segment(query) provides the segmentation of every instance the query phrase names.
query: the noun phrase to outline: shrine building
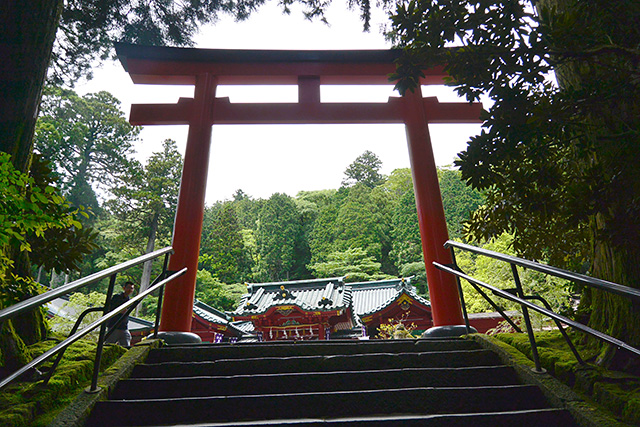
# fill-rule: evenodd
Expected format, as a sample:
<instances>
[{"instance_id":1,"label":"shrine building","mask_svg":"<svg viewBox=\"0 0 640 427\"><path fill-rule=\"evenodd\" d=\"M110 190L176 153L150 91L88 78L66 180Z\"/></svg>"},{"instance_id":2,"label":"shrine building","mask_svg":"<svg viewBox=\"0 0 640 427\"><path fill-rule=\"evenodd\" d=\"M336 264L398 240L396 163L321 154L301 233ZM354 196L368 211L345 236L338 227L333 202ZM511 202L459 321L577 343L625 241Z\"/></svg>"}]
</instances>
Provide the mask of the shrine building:
<instances>
[{"instance_id":1,"label":"shrine building","mask_svg":"<svg viewBox=\"0 0 640 427\"><path fill-rule=\"evenodd\" d=\"M260 340L268 341L281 340L322 340L351 331L361 325L353 310L351 288L345 284L343 277L256 284L248 284L248 294L243 296L239 306L232 315L235 321L244 320L251 321L255 328L255 332Z\"/></svg>"},{"instance_id":2,"label":"shrine building","mask_svg":"<svg viewBox=\"0 0 640 427\"><path fill-rule=\"evenodd\" d=\"M232 315L233 319L251 321L259 338L266 341L279 340L298 340L342 338L351 338L377 335L377 328L383 323L402 320L406 324L416 323L416 330L427 330L432 324L431 309L429 301L417 295L414 287L410 285L410 278L354 283L344 283L344 277L257 284L248 285L248 294L244 295L238 308Z\"/></svg>"},{"instance_id":3,"label":"shrine building","mask_svg":"<svg viewBox=\"0 0 640 427\"><path fill-rule=\"evenodd\" d=\"M210 306L198 300L194 300L191 331L201 338L203 342L215 342L223 339L228 340L241 339L252 336L253 326L245 322L234 322L232 318L226 313Z\"/></svg>"},{"instance_id":4,"label":"shrine building","mask_svg":"<svg viewBox=\"0 0 640 427\"><path fill-rule=\"evenodd\" d=\"M417 294L415 287L410 284L410 278L401 278L388 280L367 282L349 283L352 293L353 308L356 314L367 328L367 335L372 336L377 335L379 326L385 323L402 321L405 325L415 324L415 331L425 331L433 325L430 302Z\"/></svg>"}]
</instances>

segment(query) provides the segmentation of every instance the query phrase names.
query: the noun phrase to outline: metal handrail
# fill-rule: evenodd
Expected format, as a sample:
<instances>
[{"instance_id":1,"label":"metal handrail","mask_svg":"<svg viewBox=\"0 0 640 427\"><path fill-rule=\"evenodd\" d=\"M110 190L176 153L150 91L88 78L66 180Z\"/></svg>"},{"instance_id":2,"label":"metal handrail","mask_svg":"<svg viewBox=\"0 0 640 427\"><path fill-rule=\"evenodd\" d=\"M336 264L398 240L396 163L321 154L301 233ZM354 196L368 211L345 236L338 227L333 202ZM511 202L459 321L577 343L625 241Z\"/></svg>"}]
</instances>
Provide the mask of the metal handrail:
<instances>
[{"instance_id":1,"label":"metal handrail","mask_svg":"<svg viewBox=\"0 0 640 427\"><path fill-rule=\"evenodd\" d=\"M151 293L165 284L186 273L187 268L185 267L141 293L111 311L95 321L88 325L80 331L66 339L46 352L36 358L0 382L0 389L29 370L35 367L44 361L48 359L63 349L65 349L95 329L116 316L119 316L121 311L137 303Z\"/></svg>"},{"instance_id":2,"label":"metal handrail","mask_svg":"<svg viewBox=\"0 0 640 427\"><path fill-rule=\"evenodd\" d=\"M146 254L123 263L92 274L88 276L51 290L13 305L0 311L0 322L17 316L49 302L59 297L67 294L87 285L111 276L132 267L149 261L173 251L173 247L165 247L165 248Z\"/></svg>"},{"instance_id":3,"label":"metal handrail","mask_svg":"<svg viewBox=\"0 0 640 427\"><path fill-rule=\"evenodd\" d=\"M540 264L536 262L496 252L462 243L449 240L445 243L444 247L449 249L453 247L507 262L510 264L533 270L578 283L627 297L635 301L640 302L640 289L631 288L626 286L600 279L572 272L548 265Z\"/></svg>"},{"instance_id":4,"label":"metal handrail","mask_svg":"<svg viewBox=\"0 0 640 427\"><path fill-rule=\"evenodd\" d=\"M579 274L520 258L495 252L454 241L447 241L444 246L451 249L453 265L444 265L434 261L433 264L436 268L454 275L460 288L459 279L462 278L466 280L486 299L495 307L495 303L477 287L483 287L489 290L495 295L520 304L527 324L527 331L531 345L536 371L543 372L541 368L534 336L533 335L528 313L528 309L531 309L553 319L559 327L579 363L583 364L584 362L562 328L562 323L595 337L600 340L630 352L636 355L640 355L640 350L618 339L603 333L552 311L547 303L540 297L525 296L523 292L516 266L527 268L550 275L579 283L624 296L635 301L640 300L640 290L599 279ZM516 286L516 295L508 291L490 285L474 278L461 271L455 261L454 247L460 249L504 261L510 264ZM545 307L541 307L527 300L536 299L541 300ZM460 287L461 301L463 301L462 292Z\"/></svg>"},{"instance_id":5,"label":"metal handrail","mask_svg":"<svg viewBox=\"0 0 640 427\"><path fill-rule=\"evenodd\" d=\"M620 340L565 317L547 309L515 296L510 293L473 278L463 273L448 266L433 262L433 265L442 270L450 273L490 290L495 294L511 301L516 302L553 319L557 320L574 328L582 331L606 342L629 351L640 356L640 350L631 346Z\"/></svg>"}]
</instances>

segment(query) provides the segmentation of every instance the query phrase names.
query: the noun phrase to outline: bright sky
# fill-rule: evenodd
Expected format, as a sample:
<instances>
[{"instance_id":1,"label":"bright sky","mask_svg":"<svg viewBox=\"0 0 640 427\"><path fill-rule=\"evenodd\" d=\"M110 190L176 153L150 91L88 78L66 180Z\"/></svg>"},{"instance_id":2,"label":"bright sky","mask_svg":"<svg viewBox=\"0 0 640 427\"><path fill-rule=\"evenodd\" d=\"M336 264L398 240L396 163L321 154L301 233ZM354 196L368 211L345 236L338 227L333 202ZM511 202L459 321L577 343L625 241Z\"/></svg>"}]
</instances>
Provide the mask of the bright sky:
<instances>
[{"instance_id":1,"label":"bright sky","mask_svg":"<svg viewBox=\"0 0 640 427\"><path fill-rule=\"evenodd\" d=\"M381 173L388 174L397 168L410 167L404 125L218 125L213 127L206 200L207 205L230 198L238 188L254 198L267 198L278 191L294 196L301 190L319 190L339 187L346 167L367 149L373 152L383 161ZM269 3L246 21L238 22L225 18L213 26L204 28L196 40L199 48L244 49L383 49L391 48L378 29L386 20L382 13L373 24L371 32L363 34L357 11L346 11L341 2L328 9L329 26L305 20L299 11L293 10L292 15L283 15L275 3ZM106 89L122 101L127 117L131 103L175 103L180 96L193 97L193 88L189 86L158 86L134 85L119 63L108 63L94 73L95 79L76 88L80 94ZM457 153L464 149L469 136L479 132L480 125L430 125L436 163L443 166L451 164ZM268 86L237 87L219 86L216 96L229 96L232 102L297 102L296 87ZM136 146L137 157L143 162L152 152L160 151L162 141L167 138L175 139L184 155L188 126L146 126L141 134L141 140ZM321 101L382 102L394 94L391 87L322 86ZM424 96L437 96L441 102L457 100L455 95L449 88L435 87L422 89Z\"/></svg>"}]
</instances>

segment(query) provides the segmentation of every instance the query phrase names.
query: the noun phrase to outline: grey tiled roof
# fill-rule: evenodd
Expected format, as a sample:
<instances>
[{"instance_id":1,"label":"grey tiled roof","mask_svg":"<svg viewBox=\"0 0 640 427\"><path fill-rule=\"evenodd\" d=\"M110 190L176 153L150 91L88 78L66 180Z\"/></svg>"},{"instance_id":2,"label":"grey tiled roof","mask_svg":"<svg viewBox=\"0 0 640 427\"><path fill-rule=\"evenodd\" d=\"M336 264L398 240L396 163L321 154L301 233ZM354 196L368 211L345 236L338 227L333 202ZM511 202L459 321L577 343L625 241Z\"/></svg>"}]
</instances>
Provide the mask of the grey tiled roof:
<instances>
[{"instance_id":1,"label":"grey tiled roof","mask_svg":"<svg viewBox=\"0 0 640 427\"><path fill-rule=\"evenodd\" d=\"M343 283L343 277L330 278L256 284L247 285L249 293L243 296L239 306L233 314L238 315L262 314L272 307L279 305L295 305L306 311L331 311L351 307L351 289Z\"/></svg>"},{"instance_id":2,"label":"grey tiled roof","mask_svg":"<svg viewBox=\"0 0 640 427\"><path fill-rule=\"evenodd\" d=\"M237 316L263 314L272 307L280 305L296 305L306 311L327 311L351 307L353 315L357 318L375 313L387 307L398 299L403 293L429 307L431 302L417 294L415 287L410 285L411 277L370 282L344 283L342 277L335 278L315 279L286 282L255 284L248 286L249 293L243 296L239 306L233 314Z\"/></svg>"},{"instance_id":3,"label":"grey tiled roof","mask_svg":"<svg viewBox=\"0 0 640 427\"><path fill-rule=\"evenodd\" d=\"M194 303L193 312L204 319L208 321L222 324L226 324L231 320L229 316L225 313L210 306L205 303L195 299Z\"/></svg>"},{"instance_id":4,"label":"grey tiled roof","mask_svg":"<svg viewBox=\"0 0 640 427\"><path fill-rule=\"evenodd\" d=\"M244 335L250 333L231 321L231 317L225 313L210 306L198 300L194 300L193 313L198 316L207 321L221 325L225 325L239 335Z\"/></svg>"},{"instance_id":5,"label":"grey tiled roof","mask_svg":"<svg viewBox=\"0 0 640 427\"><path fill-rule=\"evenodd\" d=\"M382 310L398 299L402 293L405 293L414 299L430 307L430 302L416 293L415 287L410 285L410 278L395 279L371 282L365 282L349 283L352 293L354 312L359 316L366 316Z\"/></svg>"},{"instance_id":6,"label":"grey tiled roof","mask_svg":"<svg viewBox=\"0 0 640 427\"><path fill-rule=\"evenodd\" d=\"M255 329L255 328L252 322L248 321L235 321L237 322L232 322L232 326L233 325L242 331L248 334L254 333Z\"/></svg>"}]
</instances>

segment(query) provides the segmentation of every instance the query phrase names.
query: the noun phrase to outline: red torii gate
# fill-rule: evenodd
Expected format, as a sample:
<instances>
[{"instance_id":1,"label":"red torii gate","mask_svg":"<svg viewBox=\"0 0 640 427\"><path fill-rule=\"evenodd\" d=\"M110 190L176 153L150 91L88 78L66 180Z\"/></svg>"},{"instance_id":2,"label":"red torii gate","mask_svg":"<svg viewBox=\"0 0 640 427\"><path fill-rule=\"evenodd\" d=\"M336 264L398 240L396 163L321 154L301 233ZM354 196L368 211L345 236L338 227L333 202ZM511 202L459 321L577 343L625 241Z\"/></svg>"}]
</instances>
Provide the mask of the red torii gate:
<instances>
[{"instance_id":1,"label":"red torii gate","mask_svg":"<svg viewBox=\"0 0 640 427\"><path fill-rule=\"evenodd\" d=\"M429 123L479 123L481 105L465 103L440 103L435 97L423 98L420 88L384 103L320 103L320 85L389 85L388 75L395 71L394 61L401 52L390 50L311 51L231 50L157 47L117 44L115 49L121 62L135 84L195 85L194 98L180 98L176 104L133 104L129 122L136 125L189 124L189 129L173 237L174 254L169 263L169 270L178 270L188 266L188 272L166 289L159 329L176 340L189 339L204 206L212 124L332 124L401 123L405 124L435 332L436 336L463 324L458 291L454 277L436 269L431 262L452 263L450 253L442 247L448 235L428 127ZM273 84L298 86L298 103L230 103L229 98L215 98L216 86L223 85ZM446 73L441 69L425 70L421 84L442 84Z\"/></svg>"}]
</instances>

